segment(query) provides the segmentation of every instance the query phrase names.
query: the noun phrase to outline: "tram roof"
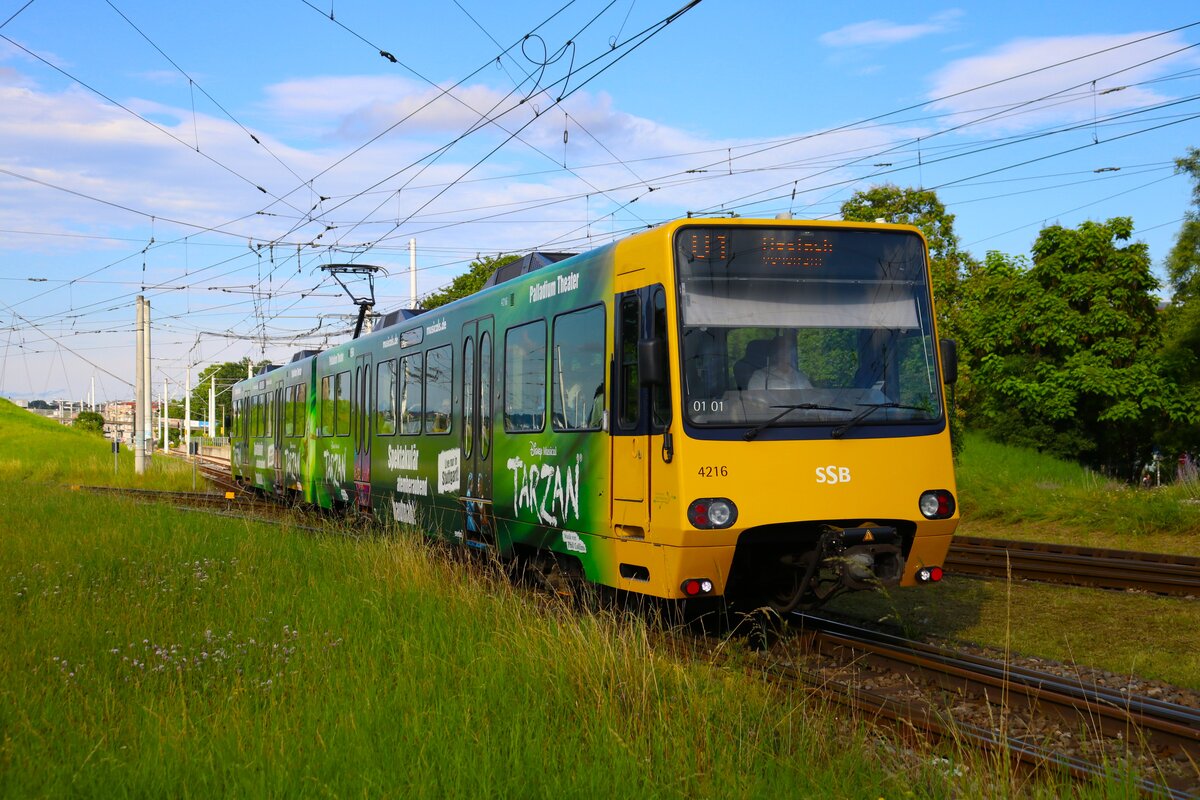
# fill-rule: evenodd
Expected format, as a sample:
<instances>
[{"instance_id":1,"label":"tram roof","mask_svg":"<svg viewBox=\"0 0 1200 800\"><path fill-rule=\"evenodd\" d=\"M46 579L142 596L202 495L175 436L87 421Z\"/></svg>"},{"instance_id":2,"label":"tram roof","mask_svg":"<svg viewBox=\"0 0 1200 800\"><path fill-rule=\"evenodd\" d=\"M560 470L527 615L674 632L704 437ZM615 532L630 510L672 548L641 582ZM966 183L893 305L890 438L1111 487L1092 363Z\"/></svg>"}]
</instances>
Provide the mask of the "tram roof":
<instances>
[{"instance_id":1,"label":"tram roof","mask_svg":"<svg viewBox=\"0 0 1200 800\"><path fill-rule=\"evenodd\" d=\"M490 275L485 282L483 288L494 286L508 281L558 262L578 254L574 253L534 251L511 263L501 266Z\"/></svg>"}]
</instances>

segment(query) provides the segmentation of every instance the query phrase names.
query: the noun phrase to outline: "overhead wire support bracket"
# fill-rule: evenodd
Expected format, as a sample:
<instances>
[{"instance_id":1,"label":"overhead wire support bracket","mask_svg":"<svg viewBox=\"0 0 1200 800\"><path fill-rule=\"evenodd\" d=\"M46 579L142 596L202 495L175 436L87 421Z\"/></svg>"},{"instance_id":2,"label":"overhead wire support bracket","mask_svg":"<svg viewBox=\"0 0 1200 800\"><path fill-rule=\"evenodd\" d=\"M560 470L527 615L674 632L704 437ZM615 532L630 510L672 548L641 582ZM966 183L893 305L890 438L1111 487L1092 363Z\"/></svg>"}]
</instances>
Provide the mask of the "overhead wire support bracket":
<instances>
[{"instance_id":1,"label":"overhead wire support bracket","mask_svg":"<svg viewBox=\"0 0 1200 800\"><path fill-rule=\"evenodd\" d=\"M374 278L376 274L382 272L384 276L388 275L387 270L380 266L357 264L329 264L320 266L322 270L331 274L351 299L359 308L359 312L353 338L357 339L361 333L367 313L372 309L375 303L374 288ZM357 294L342 279L341 275L346 275L366 278L367 294Z\"/></svg>"}]
</instances>

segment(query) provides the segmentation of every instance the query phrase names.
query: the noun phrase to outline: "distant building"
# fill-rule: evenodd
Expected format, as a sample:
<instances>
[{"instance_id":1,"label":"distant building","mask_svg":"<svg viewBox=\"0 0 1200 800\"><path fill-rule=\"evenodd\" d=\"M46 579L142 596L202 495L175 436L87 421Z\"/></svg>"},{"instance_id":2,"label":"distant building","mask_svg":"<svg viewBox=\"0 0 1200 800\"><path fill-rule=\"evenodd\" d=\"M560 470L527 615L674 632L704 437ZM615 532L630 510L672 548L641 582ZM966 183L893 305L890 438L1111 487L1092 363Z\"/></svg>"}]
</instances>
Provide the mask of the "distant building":
<instances>
[{"instance_id":1,"label":"distant building","mask_svg":"<svg viewBox=\"0 0 1200 800\"><path fill-rule=\"evenodd\" d=\"M117 441L132 442L135 422L136 404L132 401L115 401L105 405L103 415L105 420L104 427L104 436L109 439Z\"/></svg>"}]
</instances>

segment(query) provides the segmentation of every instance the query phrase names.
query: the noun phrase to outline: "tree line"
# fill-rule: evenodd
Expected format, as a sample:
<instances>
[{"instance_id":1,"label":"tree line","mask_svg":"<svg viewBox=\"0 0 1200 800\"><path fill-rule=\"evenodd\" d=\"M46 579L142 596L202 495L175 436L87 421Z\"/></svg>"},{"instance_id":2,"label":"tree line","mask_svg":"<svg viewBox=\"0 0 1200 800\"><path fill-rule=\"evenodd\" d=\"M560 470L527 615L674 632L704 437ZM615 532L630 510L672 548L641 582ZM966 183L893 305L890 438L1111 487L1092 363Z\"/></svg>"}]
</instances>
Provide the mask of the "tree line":
<instances>
[{"instance_id":1,"label":"tree line","mask_svg":"<svg viewBox=\"0 0 1200 800\"><path fill-rule=\"evenodd\" d=\"M1154 452L1170 459L1200 449L1200 220L1200 150L1193 148L1175 166L1193 182L1192 201L1166 263L1167 287L1155 277L1147 245L1132 240L1133 220L1127 217L1085 222L1074 229L1055 224L1041 230L1028 255L989 251L981 261L962 250L953 229L954 220L933 191L885 185L858 192L841 207L843 219L913 224L922 230L929 242L933 288L941 335L958 341L960 359L959 380L953 395L956 449L962 446L962 429L976 429L999 441L1025 446L1084 464L1114 477L1135 481ZM1171 300L1163 302L1157 293L1169 288Z\"/></svg>"}]
</instances>

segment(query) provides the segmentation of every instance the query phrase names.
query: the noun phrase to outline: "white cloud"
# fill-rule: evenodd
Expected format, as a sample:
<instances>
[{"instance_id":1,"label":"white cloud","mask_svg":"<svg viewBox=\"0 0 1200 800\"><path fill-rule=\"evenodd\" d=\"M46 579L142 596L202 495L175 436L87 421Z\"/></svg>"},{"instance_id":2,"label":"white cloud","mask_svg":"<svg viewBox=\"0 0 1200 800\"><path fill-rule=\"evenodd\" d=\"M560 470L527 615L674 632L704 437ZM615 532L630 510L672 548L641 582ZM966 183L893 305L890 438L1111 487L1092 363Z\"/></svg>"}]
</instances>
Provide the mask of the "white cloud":
<instances>
[{"instance_id":1,"label":"white cloud","mask_svg":"<svg viewBox=\"0 0 1200 800\"><path fill-rule=\"evenodd\" d=\"M9 229L52 235L0 235L0 258L51 280L45 301L66 319L74 319L78 305L112 308L117 328L128 324L130 299L142 282L195 285L194 290L155 292L155 318L167 332L156 341L161 353L186 354L198 329L244 331L254 324L254 298L244 291L227 295L221 286L247 287L268 275L270 289L310 289L323 277L315 268L321 249L295 246L323 233L320 244L383 241L363 259L369 263L406 264L406 239L416 236L420 255L419 292L429 292L466 267L461 252L519 251L536 245L571 250L602 243L604 236L737 198L788 194L792 181L810 174L819 186L866 174L870 170L830 168L848 151L866 152L906 133L882 128L807 139L739 159L753 149L746 140L716 139L623 111L609 94L580 91L567 100L569 142L562 142L564 114L547 99L534 100L544 112L513 141L474 169L474 165L508 136L497 129L483 129L422 169L403 170L478 121L506 92L480 83L455 90L470 107L442 97L400 127L294 192L371 136L438 95L438 90L398 78L317 78L281 83L264 90L261 106L235 112L271 152L302 177L297 179L228 119L135 97L120 100L177 139L80 88L43 89L11 71L0 77L0 168L156 216L153 221L121 209L0 174L0 215ZM311 297L301 301L290 297L262 313L288 312L278 329L306 330L325 313L345 311L340 297ZM794 207L816 216L830 211L847 189L800 190ZM405 302L406 279L380 285L381 308ZM129 282L72 290L65 281L94 273L97 280ZM221 227L237 235L226 237L172 224L171 219ZM511 131L531 118L528 103L504 120ZM130 358L120 354L105 368L122 374ZM279 238L290 243L283 248L247 247ZM285 204L257 191L257 185L288 197ZM428 268L439 261L453 264L442 271ZM317 220L302 219L315 204ZM82 234L112 237L105 240L77 238Z\"/></svg>"},{"instance_id":2,"label":"white cloud","mask_svg":"<svg viewBox=\"0 0 1200 800\"><path fill-rule=\"evenodd\" d=\"M1132 85L1200 62L1191 52L1170 56L1166 55L1187 45L1176 33L1121 47L1117 46L1148 36L1145 32L1119 35L1098 35L1017 39L980 55L953 61L934 75L928 97L947 97L933 106L942 111L965 112L951 121L956 124L1010 106L1047 98L1034 104L1021 107L1018 114L988 120L988 129L1010 131L1028 129L1055 122L1083 120L1162 101L1166 97L1149 87Z\"/></svg>"},{"instance_id":3,"label":"white cloud","mask_svg":"<svg viewBox=\"0 0 1200 800\"><path fill-rule=\"evenodd\" d=\"M876 19L852 24L823 34L818 38L822 44L831 47L851 47L895 44L950 30L962 15L962 10L952 9L935 15L926 22L911 24L900 24L887 20Z\"/></svg>"}]
</instances>

